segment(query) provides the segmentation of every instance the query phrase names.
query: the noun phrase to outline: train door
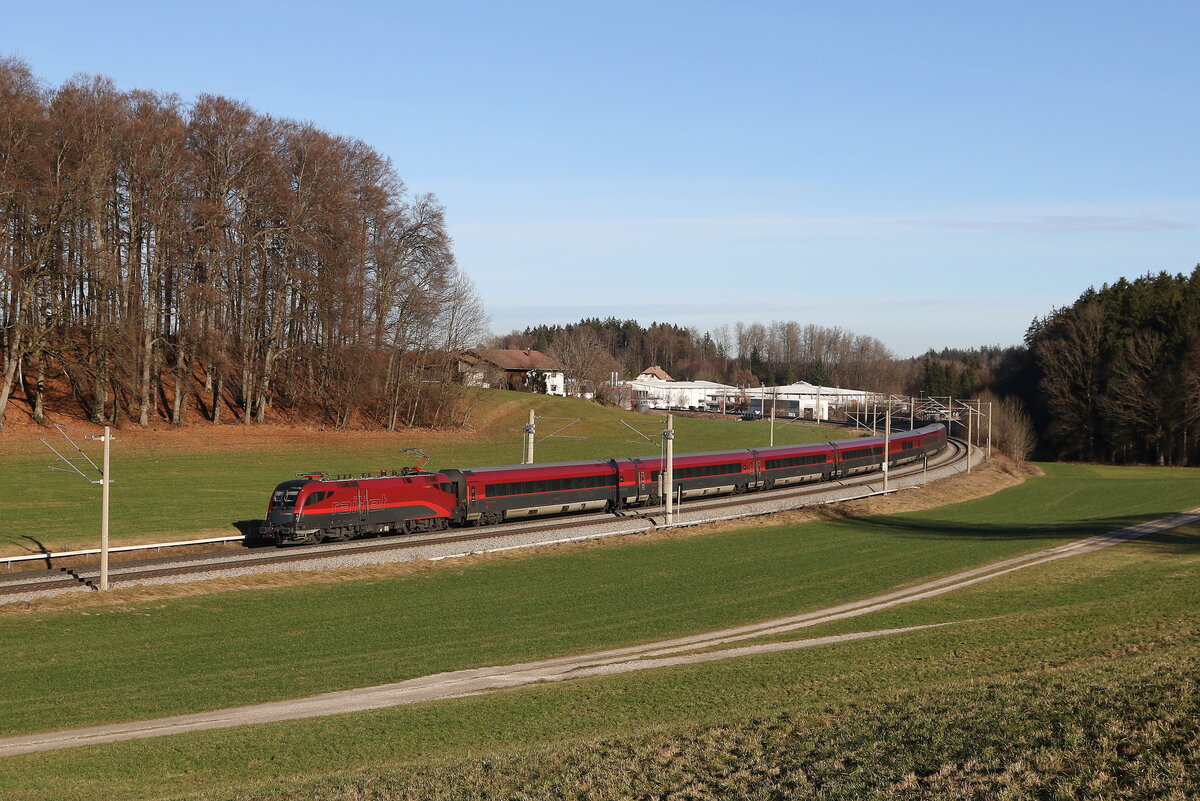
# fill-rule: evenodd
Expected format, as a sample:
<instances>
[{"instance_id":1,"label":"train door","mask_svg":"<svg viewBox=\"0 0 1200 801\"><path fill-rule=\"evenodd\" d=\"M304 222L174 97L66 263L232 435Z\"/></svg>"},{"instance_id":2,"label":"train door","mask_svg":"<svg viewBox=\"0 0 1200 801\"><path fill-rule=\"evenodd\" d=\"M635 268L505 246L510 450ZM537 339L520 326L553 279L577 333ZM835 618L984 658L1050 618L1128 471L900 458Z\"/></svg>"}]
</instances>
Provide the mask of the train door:
<instances>
[{"instance_id":1,"label":"train door","mask_svg":"<svg viewBox=\"0 0 1200 801\"><path fill-rule=\"evenodd\" d=\"M383 497L367 498L367 505L365 522L369 524L382 522L383 502ZM367 491L363 491L365 496Z\"/></svg>"},{"instance_id":2,"label":"train door","mask_svg":"<svg viewBox=\"0 0 1200 801\"><path fill-rule=\"evenodd\" d=\"M749 464L752 471L753 486L761 488L769 488L767 485L767 477L765 473L765 459L762 459L757 452L751 450L750 462Z\"/></svg>"},{"instance_id":3,"label":"train door","mask_svg":"<svg viewBox=\"0 0 1200 801\"><path fill-rule=\"evenodd\" d=\"M630 470L630 477L633 483L632 493L626 502L633 504L640 503L643 499L644 469L640 459L635 458L629 458Z\"/></svg>"},{"instance_id":4,"label":"train door","mask_svg":"<svg viewBox=\"0 0 1200 801\"><path fill-rule=\"evenodd\" d=\"M368 523L369 505L369 490L366 488L359 488L357 491L357 523Z\"/></svg>"},{"instance_id":5,"label":"train door","mask_svg":"<svg viewBox=\"0 0 1200 801\"><path fill-rule=\"evenodd\" d=\"M474 488L469 486L469 479L462 471L454 469L447 469L442 471L450 481L454 492L457 508L452 515L456 522L461 523L469 519L470 507L475 499Z\"/></svg>"},{"instance_id":6,"label":"train door","mask_svg":"<svg viewBox=\"0 0 1200 801\"><path fill-rule=\"evenodd\" d=\"M609 502L608 511L619 509L624 505L624 492L621 486L622 478L621 462L616 459L609 459L608 463L612 470L613 475L612 488L612 494Z\"/></svg>"}]
</instances>

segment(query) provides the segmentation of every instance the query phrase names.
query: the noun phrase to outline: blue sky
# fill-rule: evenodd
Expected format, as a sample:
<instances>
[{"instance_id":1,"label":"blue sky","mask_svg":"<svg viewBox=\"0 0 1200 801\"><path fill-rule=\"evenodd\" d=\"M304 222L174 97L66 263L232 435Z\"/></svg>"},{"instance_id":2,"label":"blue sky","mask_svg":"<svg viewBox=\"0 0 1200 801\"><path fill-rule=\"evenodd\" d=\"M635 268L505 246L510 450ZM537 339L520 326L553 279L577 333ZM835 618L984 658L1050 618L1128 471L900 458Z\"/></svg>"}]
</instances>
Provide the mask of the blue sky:
<instances>
[{"instance_id":1,"label":"blue sky","mask_svg":"<svg viewBox=\"0 0 1200 801\"><path fill-rule=\"evenodd\" d=\"M459 263L480 289L496 331L608 315L698 326L794 319L877 336L902 357L933 347L1018 343L1032 318L1073 300L1088 286L1157 271L1188 272L1200 261L1200 60L1200 2L785 3L649 2L372 3L242 2L97 4L71 1L53 4L7 3L0 52L22 58L51 86L78 72L106 74L121 87L170 90L189 100L203 91L242 99L265 113L311 121L334 133L358 136L392 158L410 190L435 193L445 205Z\"/></svg>"}]
</instances>

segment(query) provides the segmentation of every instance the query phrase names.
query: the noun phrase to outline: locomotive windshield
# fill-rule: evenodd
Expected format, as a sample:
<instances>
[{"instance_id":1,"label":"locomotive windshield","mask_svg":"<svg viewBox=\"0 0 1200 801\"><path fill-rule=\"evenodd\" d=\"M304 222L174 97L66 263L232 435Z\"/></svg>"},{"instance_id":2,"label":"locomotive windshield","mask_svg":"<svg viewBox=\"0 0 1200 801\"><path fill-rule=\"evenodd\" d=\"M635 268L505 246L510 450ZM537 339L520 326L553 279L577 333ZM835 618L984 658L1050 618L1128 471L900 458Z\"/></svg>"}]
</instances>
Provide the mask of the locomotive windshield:
<instances>
[{"instance_id":1,"label":"locomotive windshield","mask_svg":"<svg viewBox=\"0 0 1200 801\"><path fill-rule=\"evenodd\" d=\"M282 485L275 490L272 497L271 508L274 510L290 510L294 508L296 500L302 485Z\"/></svg>"}]
</instances>

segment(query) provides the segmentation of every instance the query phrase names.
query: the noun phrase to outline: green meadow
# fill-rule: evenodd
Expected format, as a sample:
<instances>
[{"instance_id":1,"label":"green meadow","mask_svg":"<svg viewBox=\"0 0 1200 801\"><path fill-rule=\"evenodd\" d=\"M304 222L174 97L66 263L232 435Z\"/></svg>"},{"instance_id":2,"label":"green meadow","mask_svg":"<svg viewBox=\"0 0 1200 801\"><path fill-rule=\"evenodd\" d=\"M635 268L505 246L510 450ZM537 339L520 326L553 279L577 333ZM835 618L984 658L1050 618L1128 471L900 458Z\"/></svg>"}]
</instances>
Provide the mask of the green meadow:
<instances>
[{"instance_id":1,"label":"green meadow","mask_svg":"<svg viewBox=\"0 0 1200 801\"><path fill-rule=\"evenodd\" d=\"M89 797L103 791L129 798L913 798L1190 798L1196 788L1197 669L1200 665L1200 532L1186 527L1090 554L1039 566L933 599L804 630L791 639L939 622L953 625L873 639L517 690L373 712L12 757L0 762L0 789L17 798ZM387 682L447 670L578 653L757 621L857 599L1200 505L1200 470L1045 465L1046 474L990 497L920 513L645 540L633 539L474 564L445 564L397 577L1 616L0 731L15 734L181 713Z\"/></svg>"}]
</instances>

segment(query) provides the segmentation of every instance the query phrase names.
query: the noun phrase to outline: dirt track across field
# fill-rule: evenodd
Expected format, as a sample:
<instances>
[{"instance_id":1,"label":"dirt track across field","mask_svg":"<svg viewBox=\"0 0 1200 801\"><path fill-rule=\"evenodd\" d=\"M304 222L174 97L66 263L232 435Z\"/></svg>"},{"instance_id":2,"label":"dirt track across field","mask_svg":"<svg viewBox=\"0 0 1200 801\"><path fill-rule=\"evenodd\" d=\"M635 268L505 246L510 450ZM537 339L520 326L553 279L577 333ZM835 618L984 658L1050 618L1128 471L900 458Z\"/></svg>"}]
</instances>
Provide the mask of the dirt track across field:
<instances>
[{"instance_id":1,"label":"dirt track across field","mask_svg":"<svg viewBox=\"0 0 1200 801\"><path fill-rule=\"evenodd\" d=\"M939 626L970 624L960 621L711 650L731 643L784 633L833 621L862 615L948 593L1019 570L1086 553L1200 520L1200 508L970 570L919 585L816 611L714 632L589 654L549 659L522 664L468 669L415 678L396 683L330 693L298 699L151 720L0 739L0 756L254 724L364 711L411 703L475 695L529 684L624 673L883 636L892 636Z\"/></svg>"}]
</instances>

